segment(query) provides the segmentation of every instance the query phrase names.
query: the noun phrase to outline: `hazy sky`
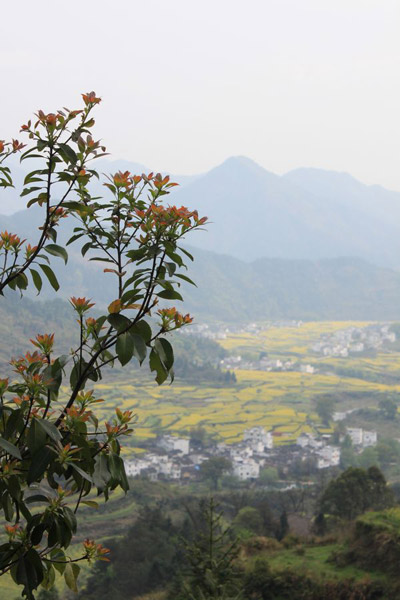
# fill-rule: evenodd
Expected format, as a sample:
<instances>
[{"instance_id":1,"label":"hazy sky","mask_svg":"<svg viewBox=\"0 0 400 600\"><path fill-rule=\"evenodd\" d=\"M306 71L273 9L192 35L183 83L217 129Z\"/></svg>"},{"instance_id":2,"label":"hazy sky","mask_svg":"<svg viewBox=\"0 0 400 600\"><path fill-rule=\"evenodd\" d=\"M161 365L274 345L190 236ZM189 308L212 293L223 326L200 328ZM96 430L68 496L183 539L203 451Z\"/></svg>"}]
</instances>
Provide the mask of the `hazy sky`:
<instances>
[{"instance_id":1,"label":"hazy sky","mask_svg":"<svg viewBox=\"0 0 400 600\"><path fill-rule=\"evenodd\" d=\"M97 132L114 156L140 162L152 168L190 174L207 170L232 155L246 155L277 174L303 165L347 171L363 181L400 190L400 0L185 0L70 0L64 4L49 0L17 0L2 3L0 30L1 119L0 139L14 135L35 109L53 110L65 106L77 108L80 92L95 90L104 100L97 111Z\"/></svg>"}]
</instances>

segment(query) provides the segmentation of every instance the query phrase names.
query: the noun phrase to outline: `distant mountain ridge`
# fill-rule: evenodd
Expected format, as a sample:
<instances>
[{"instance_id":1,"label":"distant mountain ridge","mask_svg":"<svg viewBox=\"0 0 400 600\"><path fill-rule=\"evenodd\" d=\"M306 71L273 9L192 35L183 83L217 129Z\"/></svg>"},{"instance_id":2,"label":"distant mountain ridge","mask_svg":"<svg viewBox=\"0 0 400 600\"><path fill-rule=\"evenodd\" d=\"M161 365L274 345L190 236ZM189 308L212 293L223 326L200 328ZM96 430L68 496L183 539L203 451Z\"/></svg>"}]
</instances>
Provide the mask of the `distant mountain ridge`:
<instances>
[{"instance_id":1,"label":"distant mountain ridge","mask_svg":"<svg viewBox=\"0 0 400 600\"><path fill-rule=\"evenodd\" d=\"M366 186L347 174L313 169L299 169L280 176L269 172L247 158L235 156L177 191L175 197L181 202L197 208L201 214L208 215L211 222L206 233L198 233L191 243L202 248L225 253L250 261L262 257L317 259L351 256L358 256L383 266L400 267L400 193L388 191L379 186Z\"/></svg>"},{"instance_id":2,"label":"distant mountain ridge","mask_svg":"<svg viewBox=\"0 0 400 600\"><path fill-rule=\"evenodd\" d=\"M400 273L393 270L378 267L357 258L324 259L319 261L279 259L259 259L249 264L230 256L194 248L189 248L195 257L194 263L189 263L189 276L196 282L197 287L182 283L183 306L180 302L174 302L180 311L193 313L197 322L218 321L232 323L267 320L293 319L312 320L400 320ZM89 297L96 301L97 308L102 311L117 295L112 275L103 274L103 268L97 264L84 262L78 251L78 246L73 252L70 247L70 259L67 266L57 259L52 260L61 288L58 297L65 299L73 295ZM40 299L54 298L54 293L45 282ZM33 286L28 293L29 298L35 298Z\"/></svg>"},{"instance_id":3,"label":"distant mountain ridge","mask_svg":"<svg viewBox=\"0 0 400 600\"><path fill-rule=\"evenodd\" d=\"M248 264L233 257L192 248L196 260L190 267L191 276L196 282L199 288L184 288L185 307L202 320L212 318L223 321L237 321L293 319L316 320L400 320L400 272L375 266L359 258L346 257L316 261L262 258Z\"/></svg>"},{"instance_id":4,"label":"distant mountain ridge","mask_svg":"<svg viewBox=\"0 0 400 600\"><path fill-rule=\"evenodd\" d=\"M252 261L262 257L317 260L327 258L356 256L385 267L400 268L400 192L389 191L378 185L369 186L361 183L348 174L309 168L297 169L281 176L271 173L247 157L232 157L204 174L193 176L170 176L182 184L167 200L195 208L210 219L206 232L197 232L189 242L194 246L234 256L245 261ZM115 160L99 159L97 167L100 172L107 173L122 169L136 173L151 170L142 164ZM16 190L7 190L1 193L0 215L2 205L8 214L25 205L25 199L18 198ZM16 189L21 189L23 172L16 163ZM100 185L95 183L94 194L103 194L108 192ZM0 216L0 222L8 220Z\"/></svg>"},{"instance_id":5,"label":"distant mountain ridge","mask_svg":"<svg viewBox=\"0 0 400 600\"><path fill-rule=\"evenodd\" d=\"M310 319L350 319L393 320L400 319L400 274L386 267L400 267L400 193L388 191L379 186L366 186L347 174L311 169L299 169L281 176L270 173L249 159L236 156L201 176L182 178L182 187L170 194L170 202L192 206L211 219L206 231L196 231L188 239L196 259L190 271L199 288L184 288L185 307L203 320L240 321L289 318ZM84 295L95 298L104 306L116 297L109 285L104 285L102 269L98 264L82 259L79 244L69 246L70 259L67 267L54 260L61 287L61 296ZM8 216L0 216L0 228L18 233L32 243L36 240L42 212L37 206ZM100 172L112 172L119 168L139 172L147 169L140 164L101 160L98 165ZM62 222L59 241L64 244L76 222L72 218Z\"/></svg>"}]
</instances>

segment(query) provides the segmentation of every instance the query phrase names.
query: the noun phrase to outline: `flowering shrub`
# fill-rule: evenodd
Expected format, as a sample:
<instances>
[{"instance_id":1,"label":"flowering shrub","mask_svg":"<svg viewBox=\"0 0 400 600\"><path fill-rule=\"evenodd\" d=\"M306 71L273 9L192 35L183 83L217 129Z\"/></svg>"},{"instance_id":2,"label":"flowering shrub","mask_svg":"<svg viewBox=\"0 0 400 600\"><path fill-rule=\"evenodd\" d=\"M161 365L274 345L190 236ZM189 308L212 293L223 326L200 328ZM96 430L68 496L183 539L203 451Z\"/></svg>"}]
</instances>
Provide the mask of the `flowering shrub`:
<instances>
[{"instance_id":1,"label":"flowering shrub","mask_svg":"<svg viewBox=\"0 0 400 600\"><path fill-rule=\"evenodd\" d=\"M184 259L193 257L178 244L184 235L207 221L186 208L162 204L162 200L176 184L159 174L132 175L128 172L119 172L107 178L105 198L93 197L90 192L91 179L100 177L91 163L105 152L105 147L90 134L95 122L91 111L101 100L92 92L83 95L83 107L78 110L64 110L47 114L40 110L21 130L28 138L27 145L17 140L0 141L0 188L12 186L12 174L6 163L10 155L20 152L22 162L33 158L42 160L42 168L33 170L26 176L21 196L28 198L28 207L37 204L44 211L36 245L32 246L15 233L5 231L0 234L0 293L9 288L23 293L31 282L40 293L44 276L56 291L60 288L49 258L58 257L68 263L67 249L57 243L57 234L64 218L76 219L73 234L67 245L80 242L82 255L103 263L105 276L115 288L115 298L102 316L89 316L94 303L88 298L71 297L70 302L77 319L77 344L68 355L57 356L54 351L54 332L41 333L30 341L34 348L11 361L16 380L0 379L0 506L6 521L7 541L0 546L0 574L10 572L15 582L23 587L23 595L30 600L40 583L46 589L53 587L56 570L63 575L68 586L76 591L80 560L107 560L108 550L92 540L85 540L81 557L72 559L66 552L78 527L76 515L81 505L96 506L96 502L86 497L93 491L107 500L111 491L119 486L126 492L128 485L120 452L120 438L132 432L133 412L117 409L112 421L100 424L96 416L95 405L103 401L85 386L101 379L103 367L119 362L123 366L135 358L141 365L146 359L159 385L173 375L174 350L164 334L192 322L191 316L181 314L174 308L159 308L156 312L157 323L148 320L159 301L183 300L178 288L182 281L192 282L181 270L185 268Z\"/></svg>"}]
</instances>

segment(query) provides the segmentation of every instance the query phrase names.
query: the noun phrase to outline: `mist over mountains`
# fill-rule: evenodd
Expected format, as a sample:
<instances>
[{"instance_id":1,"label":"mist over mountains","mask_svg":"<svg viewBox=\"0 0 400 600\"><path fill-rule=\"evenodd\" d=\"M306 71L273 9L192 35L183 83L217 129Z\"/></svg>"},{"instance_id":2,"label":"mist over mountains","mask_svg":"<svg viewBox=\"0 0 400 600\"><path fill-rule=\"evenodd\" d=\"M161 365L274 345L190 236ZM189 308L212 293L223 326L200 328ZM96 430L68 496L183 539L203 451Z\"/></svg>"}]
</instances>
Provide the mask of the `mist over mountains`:
<instances>
[{"instance_id":1,"label":"mist over mountains","mask_svg":"<svg viewBox=\"0 0 400 600\"><path fill-rule=\"evenodd\" d=\"M197 289L184 285L185 308L204 320L240 321L289 318L312 319L400 319L400 274L391 269L400 267L400 193L389 191L379 186L366 186L347 174L313 169L298 169L281 176L270 173L249 159L235 156L207 173L196 176L170 176L182 184L167 200L178 205L182 204L198 209L200 215L208 215L210 222L206 231L197 231L187 239L197 260L191 267L191 275L198 285ZM115 297L111 287L104 284L102 268L81 258L78 245L69 248L70 259L67 267L53 260L61 285L62 296L85 295L96 298L103 306ZM35 207L0 217L0 226L34 241L40 224L41 210ZM109 173L119 169L139 173L151 170L140 164L118 161L99 160L97 167L100 172ZM6 212L25 204L25 198L19 198L16 190L11 190L2 202ZM74 225L73 218L63 222L60 242L65 243ZM18 166L15 179L16 187L20 191L24 173ZM92 193L105 195L105 189L98 186Z\"/></svg>"},{"instance_id":2,"label":"mist over mountains","mask_svg":"<svg viewBox=\"0 0 400 600\"><path fill-rule=\"evenodd\" d=\"M247 158L237 157L230 159L177 191L175 198L209 216L212 223L207 228L207 232L193 236L192 244L206 249L225 253L246 260L255 260L261 257L274 257L292 259L317 259L356 256L383 266L400 267L400 193L388 191L379 186L366 186L347 174L313 169L299 169L280 176L269 172Z\"/></svg>"},{"instance_id":3,"label":"mist over mountains","mask_svg":"<svg viewBox=\"0 0 400 600\"><path fill-rule=\"evenodd\" d=\"M170 175L182 185L166 200L198 209L199 213L210 217L206 232L198 232L190 238L190 245L234 256L245 261L251 261L263 257L317 260L327 258L356 256L386 267L400 267L400 192L389 191L378 185L369 186L361 183L348 174L309 168L298 169L281 176L269 172L248 158L233 157L206 173L190 177ZM6 196L3 191L0 214L12 213L25 206L25 199L18 197L17 191L22 189L23 171L14 159L16 190L6 190ZM150 172L150 168L138 163L100 159L95 166L99 172L108 173L121 169L135 173ZM97 196L108 192L100 184L95 184L92 191ZM29 168L36 166L31 161Z\"/></svg>"}]
</instances>

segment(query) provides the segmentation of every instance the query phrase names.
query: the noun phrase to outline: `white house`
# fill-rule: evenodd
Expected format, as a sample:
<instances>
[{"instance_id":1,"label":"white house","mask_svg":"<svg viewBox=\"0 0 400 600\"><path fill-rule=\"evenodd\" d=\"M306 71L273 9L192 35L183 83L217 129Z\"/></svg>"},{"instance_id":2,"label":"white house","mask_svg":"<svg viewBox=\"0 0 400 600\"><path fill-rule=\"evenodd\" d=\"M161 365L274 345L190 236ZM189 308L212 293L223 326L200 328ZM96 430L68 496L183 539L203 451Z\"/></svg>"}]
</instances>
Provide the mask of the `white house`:
<instances>
[{"instance_id":1,"label":"white house","mask_svg":"<svg viewBox=\"0 0 400 600\"><path fill-rule=\"evenodd\" d=\"M362 445L363 441L363 430L360 428L347 428L347 433L351 439L353 445Z\"/></svg>"},{"instance_id":2,"label":"white house","mask_svg":"<svg viewBox=\"0 0 400 600\"><path fill-rule=\"evenodd\" d=\"M162 448L166 450L167 452L178 451L185 455L189 454L189 448L190 440L186 438L181 438L170 435L166 435L161 437L158 441L158 445Z\"/></svg>"},{"instance_id":3,"label":"white house","mask_svg":"<svg viewBox=\"0 0 400 600\"><path fill-rule=\"evenodd\" d=\"M244 440L247 444L258 452L268 449L273 449L273 440L272 433L267 431L261 426L255 426L244 431ZM261 450L262 445L264 448Z\"/></svg>"},{"instance_id":4,"label":"white house","mask_svg":"<svg viewBox=\"0 0 400 600\"><path fill-rule=\"evenodd\" d=\"M128 460L124 461L125 472L128 477L135 477L139 475L141 471L145 469L149 466L149 462L144 460L138 459L134 459L132 460Z\"/></svg>"},{"instance_id":5,"label":"white house","mask_svg":"<svg viewBox=\"0 0 400 600\"><path fill-rule=\"evenodd\" d=\"M377 432L375 431L363 431L363 435L362 442L363 447L373 446L376 445L377 441Z\"/></svg>"},{"instance_id":6,"label":"white house","mask_svg":"<svg viewBox=\"0 0 400 600\"><path fill-rule=\"evenodd\" d=\"M317 452L319 457L317 465L319 469L334 466L338 466L340 463L340 448L336 446L329 446L329 445L322 448Z\"/></svg>"},{"instance_id":7,"label":"white house","mask_svg":"<svg viewBox=\"0 0 400 600\"><path fill-rule=\"evenodd\" d=\"M315 369L312 365L308 364L302 365L300 365L300 372L302 373L313 374L315 373Z\"/></svg>"},{"instance_id":8,"label":"white house","mask_svg":"<svg viewBox=\"0 0 400 600\"><path fill-rule=\"evenodd\" d=\"M323 442L316 439L312 434L306 432L302 432L298 437L295 443L303 448L309 447L315 449L321 448L323 446Z\"/></svg>"},{"instance_id":9,"label":"white house","mask_svg":"<svg viewBox=\"0 0 400 600\"><path fill-rule=\"evenodd\" d=\"M241 480L246 480L259 478L260 472L260 465L252 459L248 459L243 461L234 461L232 469L233 470L233 474Z\"/></svg>"},{"instance_id":10,"label":"white house","mask_svg":"<svg viewBox=\"0 0 400 600\"><path fill-rule=\"evenodd\" d=\"M341 421L345 419L347 415L347 412L334 412L332 416L333 421L336 422Z\"/></svg>"},{"instance_id":11,"label":"white house","mask_svg":"<svg viewBox=\"0 0 400 600\"><path fill-rule=\"evenodd\" d=\"M253 455L253 449L250 447L246 445L242 446L238 445L232 445L229 451L230 455L232 459L241 458L243 459L252 457Z\"/></svg>"}]
</instances>

